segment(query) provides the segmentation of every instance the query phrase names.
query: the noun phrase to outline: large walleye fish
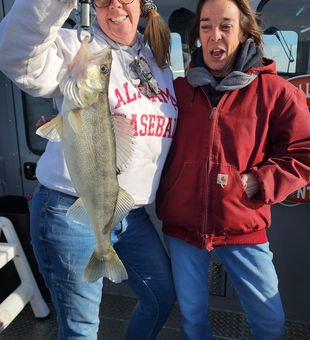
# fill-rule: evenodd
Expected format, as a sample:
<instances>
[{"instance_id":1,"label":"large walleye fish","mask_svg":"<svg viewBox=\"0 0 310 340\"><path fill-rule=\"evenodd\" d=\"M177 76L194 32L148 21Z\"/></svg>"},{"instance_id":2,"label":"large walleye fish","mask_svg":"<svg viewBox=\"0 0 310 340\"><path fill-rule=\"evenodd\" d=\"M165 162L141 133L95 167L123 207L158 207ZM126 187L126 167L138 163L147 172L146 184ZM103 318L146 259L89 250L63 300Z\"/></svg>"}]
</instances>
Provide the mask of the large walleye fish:
<instances>
[{"instance_id":1,"label":"large walleye fish","mask_svg":"<svg viewBox=\"0 0 310 340\"><path fill-rule=\"evenodd\" d=\"M60 114L37 130L37 134L50 140L63 142L65 159L71 179L79 197L75 203L68 210L68 217L81 223L91 223L96 237L96 247L84 271L84 279L89 282L93 282L102 277L106 277L117 284L127 278L127 273L111 244L110 237L111 231L118 222L127 215L134 205L134 201L130 194L121 188L118 183L117 174L123 169L130 158L133 134L133 129L128 119L120 115L111 115L109 108L108 95L108 89L112 60L111 48L107 48L95 54L91 54L88 49L88 44L85 38L81 46L61 84L60 88L64 95L64 100Z\"/></svg>"}]
</instances>

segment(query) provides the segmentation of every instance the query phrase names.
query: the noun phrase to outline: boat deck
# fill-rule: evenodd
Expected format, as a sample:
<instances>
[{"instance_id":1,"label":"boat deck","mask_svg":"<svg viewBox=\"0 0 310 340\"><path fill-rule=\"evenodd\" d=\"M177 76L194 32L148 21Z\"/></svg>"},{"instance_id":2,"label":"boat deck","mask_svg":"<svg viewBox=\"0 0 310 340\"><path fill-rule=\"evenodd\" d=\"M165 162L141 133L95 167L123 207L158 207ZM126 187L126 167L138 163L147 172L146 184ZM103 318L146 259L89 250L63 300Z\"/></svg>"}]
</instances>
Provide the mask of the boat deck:
<instances>
[{"instance_id":1,"label":"boat deck","mask_svg":"<svg viewBox=\"0 0 310 340\"><path fill-rule=\"evenodd\" d=\"M100 325L98 339L107 340L122 340L131 314L137 300L131 296L127 296L108 294L104 294L100 310ZM57 325L55 313L51 304L49 302L51 313L49 317L43 320L36 319L29 304L25 307L15 320L0 335L0 340L19 340L23 339L38 340L57 340ZM250 339L249 334L249 327L242 313L231 312L211 309L210 316L214 338L217 339L245 340ZM180 340L179 324L180 315L177 303L173 309L164 327L158 336L156 340ZM310 324L287 322L286 333L286 340L310 340Z\"/></svg>"}]
</instances>

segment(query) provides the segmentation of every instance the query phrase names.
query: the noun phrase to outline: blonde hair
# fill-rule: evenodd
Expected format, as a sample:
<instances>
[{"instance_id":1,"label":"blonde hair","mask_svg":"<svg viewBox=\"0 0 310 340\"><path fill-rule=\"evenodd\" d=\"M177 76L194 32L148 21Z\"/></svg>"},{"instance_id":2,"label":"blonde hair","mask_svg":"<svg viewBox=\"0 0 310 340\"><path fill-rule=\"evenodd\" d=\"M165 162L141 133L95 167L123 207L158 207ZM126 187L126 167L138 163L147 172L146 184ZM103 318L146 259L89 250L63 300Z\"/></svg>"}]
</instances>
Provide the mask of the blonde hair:
<instances>
[{"instance_id":1,"label":"blonde hair","mask_svg":"<svg viewBox=\"0 0 310 340\"><path fill-rule=\"evenodd\" d=\"M165 66L170 63L170 31L167 24L160 15L155 8L152 8L147 15L147 22L146 27L144 33L144 39L149 45L152 51L157 64L161 68Z\"/></svg>"}]
</instances>

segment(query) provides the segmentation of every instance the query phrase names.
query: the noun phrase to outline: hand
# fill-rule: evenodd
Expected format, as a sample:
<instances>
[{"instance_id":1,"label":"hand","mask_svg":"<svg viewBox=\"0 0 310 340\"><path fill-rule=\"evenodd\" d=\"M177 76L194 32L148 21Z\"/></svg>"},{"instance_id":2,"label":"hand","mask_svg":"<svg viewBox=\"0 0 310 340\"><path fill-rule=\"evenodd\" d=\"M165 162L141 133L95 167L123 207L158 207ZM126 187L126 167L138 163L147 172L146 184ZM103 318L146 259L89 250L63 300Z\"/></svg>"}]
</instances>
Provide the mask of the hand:
<instances>
[{"instance_id":1,"label":"hand","mask_svg":"<svg viewBox=\"0 0 310 340\"><path fill-rule=\"evenodd\" d=\"M249 173L247 174L245 174L241 175L241 179L243 186L244 189L248 197L250 198L256 194L259 190L259 185L258 181L253 174Z\"/></svg>"}]
</instances>

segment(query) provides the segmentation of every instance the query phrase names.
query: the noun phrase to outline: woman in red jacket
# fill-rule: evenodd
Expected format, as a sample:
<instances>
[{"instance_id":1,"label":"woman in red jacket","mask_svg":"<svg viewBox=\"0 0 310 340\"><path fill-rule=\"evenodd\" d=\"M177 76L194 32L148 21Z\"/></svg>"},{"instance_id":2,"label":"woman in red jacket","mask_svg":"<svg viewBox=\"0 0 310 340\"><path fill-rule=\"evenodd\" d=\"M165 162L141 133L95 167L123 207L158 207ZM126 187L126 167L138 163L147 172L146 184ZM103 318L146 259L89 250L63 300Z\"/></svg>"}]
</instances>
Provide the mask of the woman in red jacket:
<instances>
[{"instance_id":1,"label":"woman in red jacket","mask_svg":"<svg viewBox=\"0 0 310 340\"><path fill-rule=\"evenodd\" d=\"M211 339L211 331L207 320L208 306L208 267L212 250L220 257L243 306L252 330L253 340L281 339L284 333L284 315L278 288L278 282L265 230L270 226L270 205L282 201L289 194L310 182L310 118L304 93L276 74L274 61L263 58L262 47L262 34L257 24L248 0L200 0L197 9L197 17L192 48L198 37L202 46L194 51L190 68L186 77L177 79L175 85L179 109L179 117L173 144L168 157L157 196L157 213L163 224L163 229L171 256L176 288L182 315L182 339Z\"/></svg>"}]
</instances>

